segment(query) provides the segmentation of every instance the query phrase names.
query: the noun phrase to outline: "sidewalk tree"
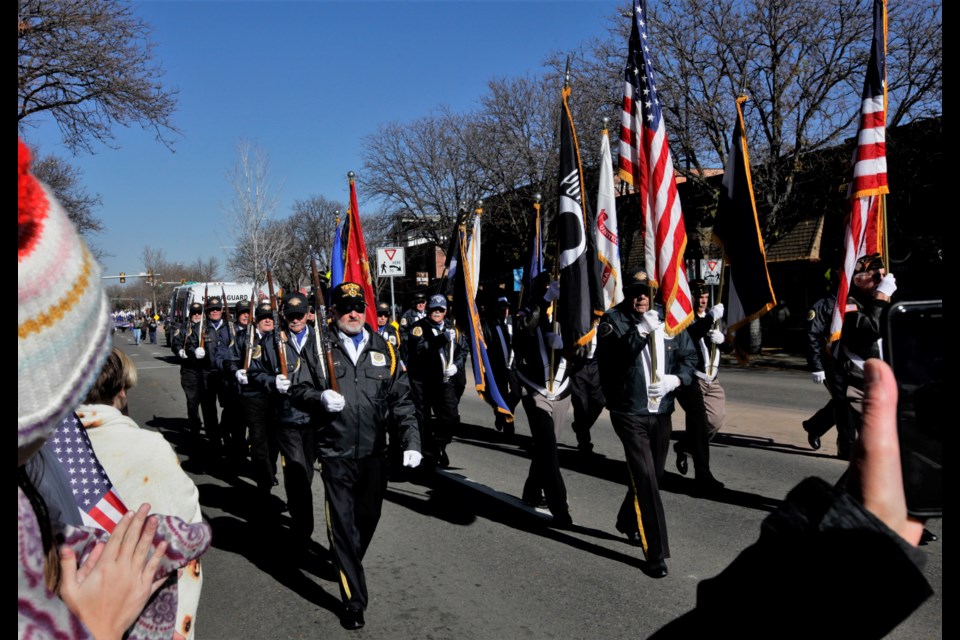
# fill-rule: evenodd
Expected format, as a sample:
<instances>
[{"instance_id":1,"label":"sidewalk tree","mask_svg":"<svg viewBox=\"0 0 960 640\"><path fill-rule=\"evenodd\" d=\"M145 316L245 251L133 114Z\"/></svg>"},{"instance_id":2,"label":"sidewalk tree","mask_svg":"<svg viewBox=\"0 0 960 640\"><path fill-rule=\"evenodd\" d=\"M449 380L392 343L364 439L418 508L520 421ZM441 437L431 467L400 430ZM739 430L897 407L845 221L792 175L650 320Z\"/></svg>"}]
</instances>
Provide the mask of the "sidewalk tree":
<instances>
[{"instance_id":1,"label":"sidewalk tree","mask_svg":"<svg viewBox=\"0 0 960 640\"><path fill-rule=\"evenodd\" d=\"M154 59L149 26L133 13L131 3L126 0L18 0L18 131L22 134L25 127L38 121L43 114L51 116L58 125L65 145L73 151L92 151L94 143L111 144L114 125L129 126L136 124L155 133L167 146L178 132L170 120L176 105L176 92L162 84L163 72Z\"/></svg>"},{"instance_id":2,"label":"sidewalk tree","mask_svg":"<svg viewBox=\"0 0 960 640\"><path fill-rule=\"evenodd\" d=\"M99 194L91 194L87 192L83 183L82 170L61 157L53 155L42 155L32 163L32 173L50 188L79 232L85 236L89 242L91 234L100 233L103 229L103 222L94 214L94 210L103 203Z\"/></svg>"}]
</instances>

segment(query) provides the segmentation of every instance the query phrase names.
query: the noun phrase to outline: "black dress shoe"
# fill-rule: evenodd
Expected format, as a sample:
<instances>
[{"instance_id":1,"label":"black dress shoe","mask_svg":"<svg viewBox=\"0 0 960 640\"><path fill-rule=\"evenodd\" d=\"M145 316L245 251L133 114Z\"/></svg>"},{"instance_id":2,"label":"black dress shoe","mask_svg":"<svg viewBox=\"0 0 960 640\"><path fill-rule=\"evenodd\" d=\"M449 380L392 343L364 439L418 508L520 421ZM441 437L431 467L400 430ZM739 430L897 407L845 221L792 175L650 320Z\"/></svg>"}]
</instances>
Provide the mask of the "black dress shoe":
<instances>
[{"instance_id":1,"label":"black dress shoe","mask_svg":"<svg viewBox=\"0 0 960 640\"><path fill-rule=\"evenodd\" d=\"M919 544L920 546L925 545L929 543L938 541L938 536L932 532L925 528L924 527Z\"/></svg>"},{"instance_id":2,"label":"black dress shoe","mask_svg":"<svg viewBox=\"0 0 960 640\"><path fill-rule=\"evenodd\" d=\"M807 437L808 443L813 450L819 450L821 447L821 442L820 437L815 435L810 431L809 426L807 420L802 423L803 428L807 433Z\"/></svg>"},{"instance_id":3,"label":"black dress shoe","mask_svg":"<svg viewBox=\"0 0 960 640\"><path fill-rule=\"evenodd\" d=\"M648 561L644 571L650 577L659 579L668 576L668 570L664 560L657 560L655 561Z\"/></svg>"},{"instance_id":4,"label":"black dress shoe","mask_svg":"<svg viewBox=\"0 0 960 640\"><path fill-rule=\"evenodd\" d=\"M551 523L551 527L564 529L572 527L573 525L572 517L568 511L565 511L554 514Z\"/></svg>"},{"instance_id":5,"label":"black dress shoe","mask_svg":"<svg viewBox=\"0 0 960 640\"><path fill-rule=\"evenodd\" d=\"M621 528L617 525L617 530L625 535L627 539L628 544L638 547L642 547L642 541L640 535L638 531L628 531Z\"/></svg>"},{"instance_id":6,"label":"black dress shoe","mask_svg":"<svg viewBox=\"0 0 960 640\"><path fill-rule=\"evenodd\" d=\"M442 468L449 468L450 462L447 454L444 448L440 448L438 455L437 462L438 466Z\"/></svg>"},{"instance_id":7,"label":"black dress shoe","mask_svg":"<svg viewBox=\"0 0 960 640\"><path fill-rule=\"evenodd\" d=\"M345 607L340 619L341 625L348 630L358 630L364 627L365 623L363 612L363 609L357 605L349 605Z\"/></svg>"},{"instance_id":8,"label":"black dress shoe","mask_svg":"<svg viewBox=\"0 0 960 640\"><path fill-rule=\"evenodd\" d=\"M676 461L676 466L679 473L683 475L687 475L689 468L688 461L688 457L678 441L674 446L674 450L677 456Z\"/></svg>"}]
</instances>

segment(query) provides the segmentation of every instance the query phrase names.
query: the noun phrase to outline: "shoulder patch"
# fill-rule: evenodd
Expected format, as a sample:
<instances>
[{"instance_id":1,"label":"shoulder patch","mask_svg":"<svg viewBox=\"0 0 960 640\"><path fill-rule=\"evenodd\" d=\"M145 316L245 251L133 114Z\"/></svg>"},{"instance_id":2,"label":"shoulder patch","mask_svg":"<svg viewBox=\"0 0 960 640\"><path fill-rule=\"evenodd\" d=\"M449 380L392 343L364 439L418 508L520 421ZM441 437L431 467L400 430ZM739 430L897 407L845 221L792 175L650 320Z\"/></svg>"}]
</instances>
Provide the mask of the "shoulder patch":
<instances>
[{"instance_id":1,"label":"shoulder patch","mask_svg":"<svg viewBox=\"0 0 960 640\"><path fill-rule=\"evenodd\" d=\"M613 332L613 326L608 322L602 322L598 328L598 333L599 337L605 337L609 335Z\"/></svg>"},{"instance_id":2,"label":"shoulder patch","mask_svg":"<svg viewBox=\"0 0 960 640\"><path fill-rule=\"evenodd\" d=\"M371 352L371 365L380 367L386 365L386 358L384 354L379 352Z\"/></svg>"},{"instance_id":3,"label":"shoulder patch","mask_svg":"<svg viewBox=\"0 0 960 640\"><path fill-rule=\"evenodd\" d=\"M404 316L404 318L401 318L400 323L401 326L406 326L407 324L407 320Z\"/></svg>"},{"instance_id":4,"label":"shoulder patch","mask_svg":"<svg viewBox=\"0 0 960 640\"><path fill-rule=\"evenodd\" d=\"M412 335L418 337L422 336L423 332L422 327L417 326L412 329Z\"/></svg>"},{"instance_id":5,"label":"shoulder patch","mask_svg":"<svg viewBox=\"0 0 960 640\"><path fill-rule=\"evenodd\" d=\"M397 338L396 336L392 334L388 334L387 339L388 342L392 345L396 346L397 342Z\"/></svg>"},{"instance_id":6,"label":"shoulder patch","mask_svg":"<svg viewBox=\"0 0 960 640\"><path fill-rule=\"evenodd\" d=\"M816 312L813 308L808 311L807 318L807 322L812 321L814 320L816 316Z\"/></svg>"}]
</instances>

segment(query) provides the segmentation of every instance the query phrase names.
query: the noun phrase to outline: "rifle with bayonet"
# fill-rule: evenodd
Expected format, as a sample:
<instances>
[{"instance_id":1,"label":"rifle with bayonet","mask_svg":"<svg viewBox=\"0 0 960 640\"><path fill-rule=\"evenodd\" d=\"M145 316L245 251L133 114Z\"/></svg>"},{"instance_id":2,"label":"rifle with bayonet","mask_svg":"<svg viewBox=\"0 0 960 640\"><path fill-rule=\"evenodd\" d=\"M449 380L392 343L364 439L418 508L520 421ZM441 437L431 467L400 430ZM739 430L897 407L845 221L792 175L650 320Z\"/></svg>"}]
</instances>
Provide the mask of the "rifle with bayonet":
<instances>
[{"instance_id":1,"label":"rifle with bayonet","mask_svg":"<svg viewBox=\"0 0 960 640\"><path fill-rule=\"evenodd\" d=\"M257 335L255 317L255 310L256 286L254 286L251 295L249 305L249 311L250 323L248 327L248 338L243 363L243 369L249 371L252 361L252 356Z\"/></svg>"},{"instance_id":2,"label":"rifle with bayonet","mask_svg":"<svg viewBox=\"0 0 960 640\"><path fill-rule=\"evenodd\" d=\"M285 332L281 330L279 320L277 299L274 287L272 269L269 260L266 263L266 274L275 328L276 344L280 372L283 376L288 377L288 366L285 347L286 339Z\"/></svg>"},{"instance_id":3,"label":"rifle with bayonet","mask_svg":"<svg viewBox=\"0 0 960 640\"><path fill-rule=\"evenodd\" d=\"M227 325L228 331L229 344L231 347L234 343L235 337L235 332L232 325L230 311L225 294L224 286L221 286L221 300L224 308L223 317Z\"/></svg>"},{"instance_id":4,"label":"rifle with bayonet","mask_svg":"<svg viewBox=\"0 0 960 640\"><path fill-rule=\"evenodd\" d=\"M311 271L313 283L314 305L314 315L317 355L320 368L329 388L339 393L339 387L334 366L333 357L330 347L326 326L327 315L324 294L321 288L316 255L310 246Z\"/></svg>"},{"instance_id":5,"label":"rifle with bayonet","mask_svg":"<svg viewBox=\"0 0 960 640\"><path fill-rule=\"evenodd\" d=\"M198 347L203 349L206 325L206 312L208 297L208 285L205 284L203 299L203 311L201 315L201 319L199 325Z\"/></svg>"}]
</instances>

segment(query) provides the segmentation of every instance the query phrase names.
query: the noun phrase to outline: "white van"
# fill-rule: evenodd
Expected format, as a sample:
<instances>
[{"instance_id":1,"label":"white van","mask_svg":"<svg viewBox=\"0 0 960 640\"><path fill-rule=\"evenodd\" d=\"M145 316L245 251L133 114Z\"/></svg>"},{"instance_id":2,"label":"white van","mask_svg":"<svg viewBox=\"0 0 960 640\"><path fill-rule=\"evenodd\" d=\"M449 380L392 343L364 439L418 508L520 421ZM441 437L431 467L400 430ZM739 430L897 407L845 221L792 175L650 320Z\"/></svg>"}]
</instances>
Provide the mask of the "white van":
<instances>
[{"instance_id":1,"label":"white van","mask_svg":"<svg viewBox=\"0 0 960 640\"><path fill-rule=\"evenodd\" d=\"M195 302L203 304L205 291L208 297L223 297L225 305L229 306L230 315L232 319L235 312L235 305L240 301L248 303L252 293L259 300L266 298L267 294L261 289L255 289L253 283L219 282L206 282L181 285L174 288L171 299L170 310L165 333L168 346L171 346L170 340L176 328L182 328L189 319L187 312L191 304Z\"/></svg>"}]
</instances>

